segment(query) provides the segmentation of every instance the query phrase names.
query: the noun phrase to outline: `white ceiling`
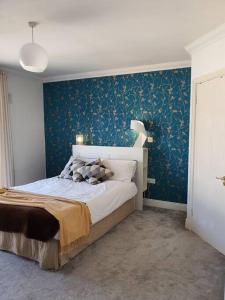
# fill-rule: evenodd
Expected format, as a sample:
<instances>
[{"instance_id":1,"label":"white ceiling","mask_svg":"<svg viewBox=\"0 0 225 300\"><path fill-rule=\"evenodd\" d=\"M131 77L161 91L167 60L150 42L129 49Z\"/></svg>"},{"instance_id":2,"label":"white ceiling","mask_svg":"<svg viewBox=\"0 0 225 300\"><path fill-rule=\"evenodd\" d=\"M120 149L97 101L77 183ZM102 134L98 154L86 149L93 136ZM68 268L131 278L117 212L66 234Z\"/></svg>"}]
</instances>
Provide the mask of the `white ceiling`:
<instances>
[{"instance_id":1,"label":"white ceiling","mask_svg":"<svg viewBox=\"0 0 225 300\"><path fill-rule=\"evenodd\" d=\"M225 0L219 0L0 0L0 66L20 70L18 59L19 49L31 39L31 32L27 25L28 20L41 22L35 31L35 41L45 48L49 56L49 64L47 69L41 76L42 78L118 68L123 68L187 60L189 56L184 49L185 46L203 34L225 22Z\"/></svg>"}]
</instances>

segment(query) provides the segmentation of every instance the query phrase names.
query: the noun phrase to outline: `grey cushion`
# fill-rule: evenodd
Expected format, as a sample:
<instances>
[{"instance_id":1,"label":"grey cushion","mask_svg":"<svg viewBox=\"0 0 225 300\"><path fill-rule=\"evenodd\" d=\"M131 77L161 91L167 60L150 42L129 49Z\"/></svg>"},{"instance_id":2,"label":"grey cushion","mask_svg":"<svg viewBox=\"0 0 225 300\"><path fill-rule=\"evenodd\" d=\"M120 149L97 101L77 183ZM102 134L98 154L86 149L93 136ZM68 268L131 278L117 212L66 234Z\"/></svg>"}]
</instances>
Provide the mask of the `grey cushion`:
<instances>
[{"instance_id":1,"label":"grey cushion","mask_svg":"<svg viewBox=\"0 0 225 300\"><path fill-rule=\"evenodd\" d=\"M68 162L59 176L59 178L68 179L72 180L73 179L73 175L75 174L77 169L86 164L85 163L85 162L72 156L71 156Z\"/></svg>"},{"instance_id":2,"label":"grey cushion","mask_svg":"<svg viewBox=\"0 0 225 300\"><path fill-rule=\"evenodd\" d=\"M102 164L100 159L86 163L82 160L78 158L71 156L68 162L59 176L59 178L69 179L74 181L75 182L80 182L86 180L88 183L93 184L97 184L110 178L113 174L110 170L105 168Z\"/></svg>"},{"instance_id":3,"label":"grey cushion","mask_svg":"<svg viewBox=\"0 0 225 300\"><path fill-rule=\"evenodd\" d=\"M88 162L84 165L88 166L97 165L101 165L102 164L101 159L96 159L96 160L89 162Z\"/></svg>"},{"instance_id":4,"label":"grey cushion","mask_svg":"<svg viewBox=\"0 0 225 300\"><path fill-rule=\"evenodd\" d=\"M77 169L77 172L81 174L82 175L84 179L89 178L93 176L95 176L99 173L100 169L100 166L98 165L87 165L83 166Z\"/></svg>"},{"instance_id":5,"label":"grey cushion","mask_svg":"<svg viewBox=\"0 0 225 300\"><path fill-rule=\"evenodd\" d=\"M82 176L86 181L87 182L94 185L102 182L108 179L112 176L113 176L113 172L101 165L86 165L79 168L78 167L77 172L81 174Z\"/></svg>"},{"instance_id":6,"label":"grey cushion","mask_svg":"<svg viewBox=\"0 0 225 300\"><path fill-rule=\"evenodd\" d=\"M80 182L84 181L84 179L82 175L80 173L76 172L75 172L72 177L72 180L75 182Z\"/></svg>"}]
</instances>

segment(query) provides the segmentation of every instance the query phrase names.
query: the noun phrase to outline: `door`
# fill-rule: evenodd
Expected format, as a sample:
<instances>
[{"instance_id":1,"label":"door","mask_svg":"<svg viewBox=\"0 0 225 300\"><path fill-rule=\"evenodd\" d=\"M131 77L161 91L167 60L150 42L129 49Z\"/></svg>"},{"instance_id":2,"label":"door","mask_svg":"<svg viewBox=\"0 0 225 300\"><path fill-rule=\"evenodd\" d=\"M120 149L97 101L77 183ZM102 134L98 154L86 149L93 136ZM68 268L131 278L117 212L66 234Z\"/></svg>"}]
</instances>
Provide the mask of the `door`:
<instances>
[{"instance_id":1,"label":"door","mask_svg":"<svg viewBox=\"0 0 225 300\"><path fill-rule=\"evenodd\" d=\"M192 205L192 213L193 229L204 239L225 255L225 166L225 77L218 77L196 85L197 86L196 103L195 137L194 156L193 190Z\"/></svg>"}]
</instances>

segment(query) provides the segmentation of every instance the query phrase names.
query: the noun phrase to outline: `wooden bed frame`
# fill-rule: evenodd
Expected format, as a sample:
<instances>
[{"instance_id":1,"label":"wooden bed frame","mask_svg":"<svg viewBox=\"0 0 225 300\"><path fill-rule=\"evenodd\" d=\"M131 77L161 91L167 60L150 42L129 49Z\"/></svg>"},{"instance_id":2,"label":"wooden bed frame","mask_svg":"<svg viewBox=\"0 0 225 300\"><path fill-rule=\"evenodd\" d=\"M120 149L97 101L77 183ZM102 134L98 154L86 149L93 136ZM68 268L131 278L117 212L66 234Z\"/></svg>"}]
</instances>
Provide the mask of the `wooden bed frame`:
<instances>
[{"instance_id":1,"label":"wooden bed frame","mask_svg":"<svg viewBox=\"0 0 225 300\"><path fill-rule=\"evenodd\" d=\"M137 160L137 168L136 175L134 180L138 188L138 192L136 196L125 203L102 220L92 226L91 232L89 236L81 239L71 244L67 255L60 255L60 250L59 240L53 239L47 242L43 242L36 240L26 238L22 233L16 233L4 232L0 231L0 249L11 252L24 257L37 261L42 269L49 269L56 270L60 268L68 262L72 258L79 254L83 250L98 239L133 212L136 209L142 209L143 205L143 191L144 181L143 164L144 154L143 156L144 149L140 148L120 147L107 147L95 146L73 145L73 154L88 158L94 158L99 157L107 159L122 159Z\"/></svg>"}]
</instances>

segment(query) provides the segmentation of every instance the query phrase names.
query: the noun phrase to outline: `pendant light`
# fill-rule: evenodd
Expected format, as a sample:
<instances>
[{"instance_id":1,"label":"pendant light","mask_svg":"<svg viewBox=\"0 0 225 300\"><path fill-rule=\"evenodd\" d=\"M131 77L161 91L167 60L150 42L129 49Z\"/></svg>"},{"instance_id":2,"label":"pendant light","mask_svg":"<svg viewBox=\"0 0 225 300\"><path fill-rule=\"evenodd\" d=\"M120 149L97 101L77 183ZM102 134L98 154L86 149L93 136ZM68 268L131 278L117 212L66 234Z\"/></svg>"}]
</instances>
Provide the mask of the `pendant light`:
<instances>
[{"instance_id":1,"label":"pendant light","mask_svg":"<svg viewBox=\"0 0 225 300\"><path fill-rule=\"evenodd\" d=\"M32 42L26 44L21 48L20 53L20 60L19 58L20 63L23 68L24 69L30 72L40 73L44 71L47 67L48 63L48 57L46 52L41 46L34 42L34 40L33 29L39 24L36 22L31 21L33 22L28 22L28 25L31 27L32 31Z\"/></svg>"}]
</instances>

